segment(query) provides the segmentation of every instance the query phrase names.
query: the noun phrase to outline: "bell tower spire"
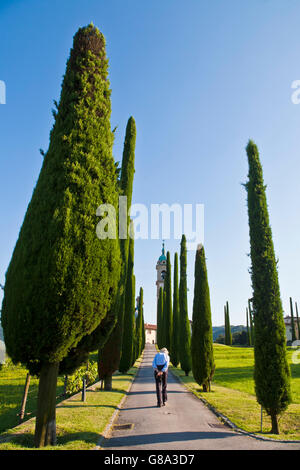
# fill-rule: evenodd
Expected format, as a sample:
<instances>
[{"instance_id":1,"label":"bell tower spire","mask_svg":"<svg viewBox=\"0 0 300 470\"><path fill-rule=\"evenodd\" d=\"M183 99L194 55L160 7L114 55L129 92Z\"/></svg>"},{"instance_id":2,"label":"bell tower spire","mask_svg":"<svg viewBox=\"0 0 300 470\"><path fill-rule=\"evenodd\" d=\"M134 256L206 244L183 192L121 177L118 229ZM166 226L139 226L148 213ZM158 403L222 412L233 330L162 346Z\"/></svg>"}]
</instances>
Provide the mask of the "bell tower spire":
<instances>
[{"instance_id":1,"label":"bell tower spire","mask_svg":"<svg viewBox=\"0 0 300 470\"><path fill-rule=\"evenodd\" d=\"M167 259L165 253L165 242L163 239L162 248L162 253L157 262L156 268L157 272L157 279L156 283L157 289L157 300L159 296L160 287L164 288L164 281L166 273L166 265Z\"/></svg>"}]
</instances>

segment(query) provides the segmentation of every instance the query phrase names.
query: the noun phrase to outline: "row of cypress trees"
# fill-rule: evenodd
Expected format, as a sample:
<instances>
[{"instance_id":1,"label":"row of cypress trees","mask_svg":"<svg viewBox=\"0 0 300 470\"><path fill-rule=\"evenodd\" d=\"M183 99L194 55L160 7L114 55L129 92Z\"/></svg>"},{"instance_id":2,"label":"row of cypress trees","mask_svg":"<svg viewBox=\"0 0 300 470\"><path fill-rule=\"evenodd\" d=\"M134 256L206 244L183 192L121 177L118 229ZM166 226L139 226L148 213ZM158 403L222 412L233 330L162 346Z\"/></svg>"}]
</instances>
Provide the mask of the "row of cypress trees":
<instances>
[{"instance_id":1,"label":"row of cypress trees","mask_svg":"<svg viewBox=\"0 0 300 470\"><path fill-rule=\"evenodd\" d=\"M255 364L254 371L255 389L257 400L270 416L272 425L271 433L279 434L278 417L288 406L291 401L290 378L290 369L287 361L285 327L278 279L277 266L269 219L262 168L257 147L254 142L250 140L246 149L249 168L248 181L245 185L247 196L250 239L251 277L253 292L253 298L248 302L249 312L249 322L247 317L249 343L254 344L254 352ZM186 281L186 258L185 239L183 235L181 243L180 264L178 345L179 360L182 369L188 374L191 369L191 360L193 373L196 381L203 385L204 390L209 387L211 378L214 372L209 294L205 262L204 247L199 247L196 252L194 300L193 305L193 324L192 345L190 342L187 312ZM169 311L163 312L164 308L168 309L167 302L162 303L162 289L159 298L158 312L160 329L158 337L161 344L168 339L163 330L165 326L163 318L169 318ZM226 302L225 311L225 329L226 343L231 345L231 337L228 302ZM292 340L296 339L292 299L290 303L292 326ZM172 351L175 344L174 339L171 345L171 357L175 357ZM298 321L298 310L296 305L297 319Z\"/></svg>"},{"instance_id":2,"label":"row of cypress trees","mask_svg":"<svg viewBox=\"0 0 300 470\"><path fill-rule=\"evenodd\" d=\"M44 154L44 159L37 183L32 195L6 275L1 321L8 355L14 362L24 364L31 375L39 375L39 384L35 436L36 448L56 443L55 411L57 376L74 370L87 360L89 352L99 348L99 372L106 368L106 377L119 368L125 370L131 366L142 347L142 341L138 347L133 346L135 284L133 270L134 240L108 237L100 240L96 237L97 209L101 204L109 204L117 210L119 195L127 196L128 207L131 203L134 168L134 154L136 133L135 120L131 117L127 123L121 172L113 157L112 151L114 136L110 122L111 110L110 89L104 35L91 24L78 30L74 37L62 84L60 100L53 112L55 122L51 131L48 151Z\"/></svg>"},{"instance_id":3,"label":"row of cypress trees","mask_svg":"<svg viewBox=\"0 0 300 470\"><path fill-rule=\"evenodd\" d=\"M167 265L164 288L160 288L157 306L157 341L160 348L164 346L169 349L171 362L176 368L178 363L187 376L192 369L195 380L207 391L210 390L210 383L215 368L213 354L212 328L209 290L207 276L204 246L199 246L196 253L195 266L195 285L194 290L192 334L188 315L187 292L187 263L186 238L184 234L181 239L180 262L180 277L178 286L178 253L174 254L174 279L173 302L170 308L171 290L170 280L171 276L170 253L167 251Z\"/></svg>"}]
</instances>

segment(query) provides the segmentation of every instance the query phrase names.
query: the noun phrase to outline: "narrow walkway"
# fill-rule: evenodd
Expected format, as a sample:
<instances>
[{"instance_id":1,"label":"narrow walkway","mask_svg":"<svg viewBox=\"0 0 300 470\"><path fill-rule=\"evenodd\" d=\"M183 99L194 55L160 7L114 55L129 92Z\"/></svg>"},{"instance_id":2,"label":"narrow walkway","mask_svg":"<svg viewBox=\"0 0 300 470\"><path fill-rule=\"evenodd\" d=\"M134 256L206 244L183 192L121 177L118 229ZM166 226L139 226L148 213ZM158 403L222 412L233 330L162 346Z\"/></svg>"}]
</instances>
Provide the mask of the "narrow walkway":
<instances>
[{"instance_id":1,"label":"narrow walkway","mask_svg":"<svg viewBox=\"0 0 300 470\"><path fill-rule=\"evenodd\" d=\"M103 441L102 446L105 450L128 449L141 450L237 450L300 449L300 443L283 443L271 442L249 437L234 431L227 426L222 424L212 412L196 397L177 381L175 377L169 371L168 382L168 401L165 407L157 408L156 403L155 383L153 374L152 363L156 350L154 345L147 344L144 353L144 357L139 371L114 425L133 425L127 429L119 430L113 429L110 436Z\"/></svg>"}]
</instances>

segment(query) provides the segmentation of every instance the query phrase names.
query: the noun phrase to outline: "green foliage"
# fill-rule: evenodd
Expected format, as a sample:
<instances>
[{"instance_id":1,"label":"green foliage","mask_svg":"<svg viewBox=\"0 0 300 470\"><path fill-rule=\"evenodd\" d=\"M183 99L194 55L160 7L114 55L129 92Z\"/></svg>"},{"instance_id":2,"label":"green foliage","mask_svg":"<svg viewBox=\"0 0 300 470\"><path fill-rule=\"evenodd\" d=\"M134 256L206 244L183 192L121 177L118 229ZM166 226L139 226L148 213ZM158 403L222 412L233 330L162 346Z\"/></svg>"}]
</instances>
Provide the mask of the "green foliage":
<instances>
[{"instance_id":1,"label":"green foliage","mask_svg":"<svg viewBox=\"0 0 300 470\"><path fill-rule=\"evenodd\" d=\"M138 315L136 319L136 358L137 358L141 355L142 351L143 339L143 289L141 286L139 294Z\"/></svg>"},{"instance_id":2,"label":"green foliage","mask_svg":"<svg viewBox=\"0 0 300 470\"><path fill-rule=\"evenodd\" d=\"M97 367L97 362L93 361L88 363L88 367L84 365L77 369L75 373L67 378L67 382L66 391L67 394L72 394L78 392L82 389L83 382L83 378L86 377L86 386L93 384L97 379L98 374Z\"/></svg>"},{"instance_id":3,"label":"green foliage","mask_svg":"<svg viewBox=\"0 0 300 470\"><path fill-rule=\"evenodd\" d=\"M203 386L203 390L206 391L210 389L210 384L215 368L213 352L213 341L211 315L210 298L204 247L201 244L196 251L195 266L195 281L194 288L193 311L193 323L191 343L192 367L192 371L194 378L198 384Z\"/></svg>"},{"instance_id":4,"label":"green foliage","mask_svg":"<svg viewBox=\"0 0 300 470\"><path fill-rule=\"evenodd\" d=\"M255 338L255 369L254 374L256 395L258 401L272 418L272 430L276 432L276 416L286 409L291 400L290 385L290 370L287 362L285 330L278 278L277 268L271 231L261 164L257 147L253 141L249 141L246 149L247 153L249 166L248 181L246 185L247 195L250 237L251 275L253 294L253 303Z\"/></svg>"},{"instance_id":5,"label":"green foliage","mask_svg":"<svg viewBox=\"0 0 300 470\"><path fill-rule=\"evenodd\" d=\"M134 278L133 274L134 260L134 239L130 237L129 244L129 248L127 269L126 280L125 301L124 324L123 332L122 351L119 368L120 372L127 372L130 368L132 364L133 358L134 324L135 320L134 316L135 304L135 300L133 295L134 291Z\"/></svg>"},{"instance_id":6,"label":"green foliage","mask_svg":"<svg viewBox=\"0 0 300 470\"><path fill-rule=\"evenodd\" d=\"M178 273L178 253L175 253L174 258L174 277L173 300L173 330L172 343L171 356L170 358L173 365L177 367L179 360L179 330L180 326L179 321L179 306Z\"/></svg>"},{"instance_id":7,"label":"green foliage","mask_svg":"<svg viewBox=\"0 0 300 470\"><path fill-rule=\"evenodd\" d=\"M164 288L160 287L159 292L159 296L157 302L157 344L160 349L163 348L161 336L162 338L163 318L163 289Z\"/></svg>"},{"instance_id":8,"label":"green foliage","mask_svg":"<svg viewBox=\"0 0 300 470\"><path fill-rule=\"evenodd\" d=\"M232 336L230 323L229 310L229 305L227 300L226 305L224 308L225 322L225 344L227 345L231 345L232 343Z\"/></svg>"},{"instance_id":9,"label":"green foliage","mask_svg":"<svg viewBox=\"0 0 300 470\"><path fill-rule=\"evenodd\" d=\"M181 245L180 260L180 273L179 296L179 306L180 310L179 319L180 323L179 332L179 355L181 368L187 376L191 370L192 366L191 353L191 333L189 320L188 316L187 295L187 276L186 272L187 268L186 240L185 235L182 235Z\"/></svg>"},{"instance_id":10,"label":"green foliage","mask_svg":"<svg viewBox=\"0 0 300 470\"><path fill-rule=\"evenodd\" d=\"M292 338L292 342L296 340L296 333L294 317L293 308L292 298L290 296L290 304L291 320L291 326Z\"/></svg>"},{"instance_id":11,"label":"green foliage","mask_svg":"<svg viewBox=\"0 0 300 470\"><path fill-rule=\"evenodd\" d=\"M121 276L119 286L119 298L116 299L115 311L117 312L117 320L109 337L104 346L99 348L99 362L98 366L100 373L106 377L110 376L119 368L122 351L123 327L125 304L125 294L128 256L129 238L126 232L126 238L120 238L120 247L122 263L121 270ZM120 180L120 195L127 197L127 205L129 209L132 201L132 196L134 173L136 126L133 117L130 117L127 124L123 152L122 164ZM127 232L130 225L130 219L127 214ZM105 362L101 361L105 356Z\"/></svg>"},{"instance_id":12,"label":"green foliage","mask_svg":"<svg viewBox=\"0 0 300 470\"><path fill-rule=\"evenodd\" d=\"M164 318L165 326L164 324L165 334L165 343L163 347L166 347L171 353L172 347L172 340L173 324L172 301L172 296L171 275L171 271L170 254L171 253L167 252L167 257L166 274L164 282L164 289L166 296L166 301L164 313Z\"/></svg>"},{"instance_id":13,"label":"green foliage","mask_svg":"<svg viewBox=\"0 0 300 470\"><path fill-rule=\"evenodd\" d=\"M41 171L24 219L6 276L5 292L2 309L2 322L8 354L16 362L21 362L33 373L39 373L41 363L60 362L81 339L95 329L106 315L116 295L120 272L120 251L116 240L111 239L99 240L96 235L97 216L96 209L101 203L110 203L117 208L118 194L114 160L112 154L113 136L110 126L111 111L109 82L107 78L108 64L105 53L105 39L98 29L90 24L76 33L63 81L60 99L54 125L50 135L49 148L44 158Z\"/></svg>"}]
</instances>

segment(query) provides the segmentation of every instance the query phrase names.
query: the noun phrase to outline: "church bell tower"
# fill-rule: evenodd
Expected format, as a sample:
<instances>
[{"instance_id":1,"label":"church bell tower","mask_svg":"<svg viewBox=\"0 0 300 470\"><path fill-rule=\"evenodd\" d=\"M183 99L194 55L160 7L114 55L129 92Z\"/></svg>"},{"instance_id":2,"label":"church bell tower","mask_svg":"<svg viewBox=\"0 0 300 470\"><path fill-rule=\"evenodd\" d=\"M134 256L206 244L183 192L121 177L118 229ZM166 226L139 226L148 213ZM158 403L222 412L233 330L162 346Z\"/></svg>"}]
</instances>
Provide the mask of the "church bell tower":
<instances>
[{"instance_id":1,"label":"church bell tower","mask_svg":"<svg viewBox=\"0 0 300 470\"><path fill-rule=\"evenodd\" d=\"M162 249L162 253L157 262L156 268L157 272L157 279L156 283L157 289L157 300L159 296L160 287L164 288L164 281L166 273L166 269L167 259L165 254L165 250L164 243L163 241Z\"/></svg>"}]
</instances>

